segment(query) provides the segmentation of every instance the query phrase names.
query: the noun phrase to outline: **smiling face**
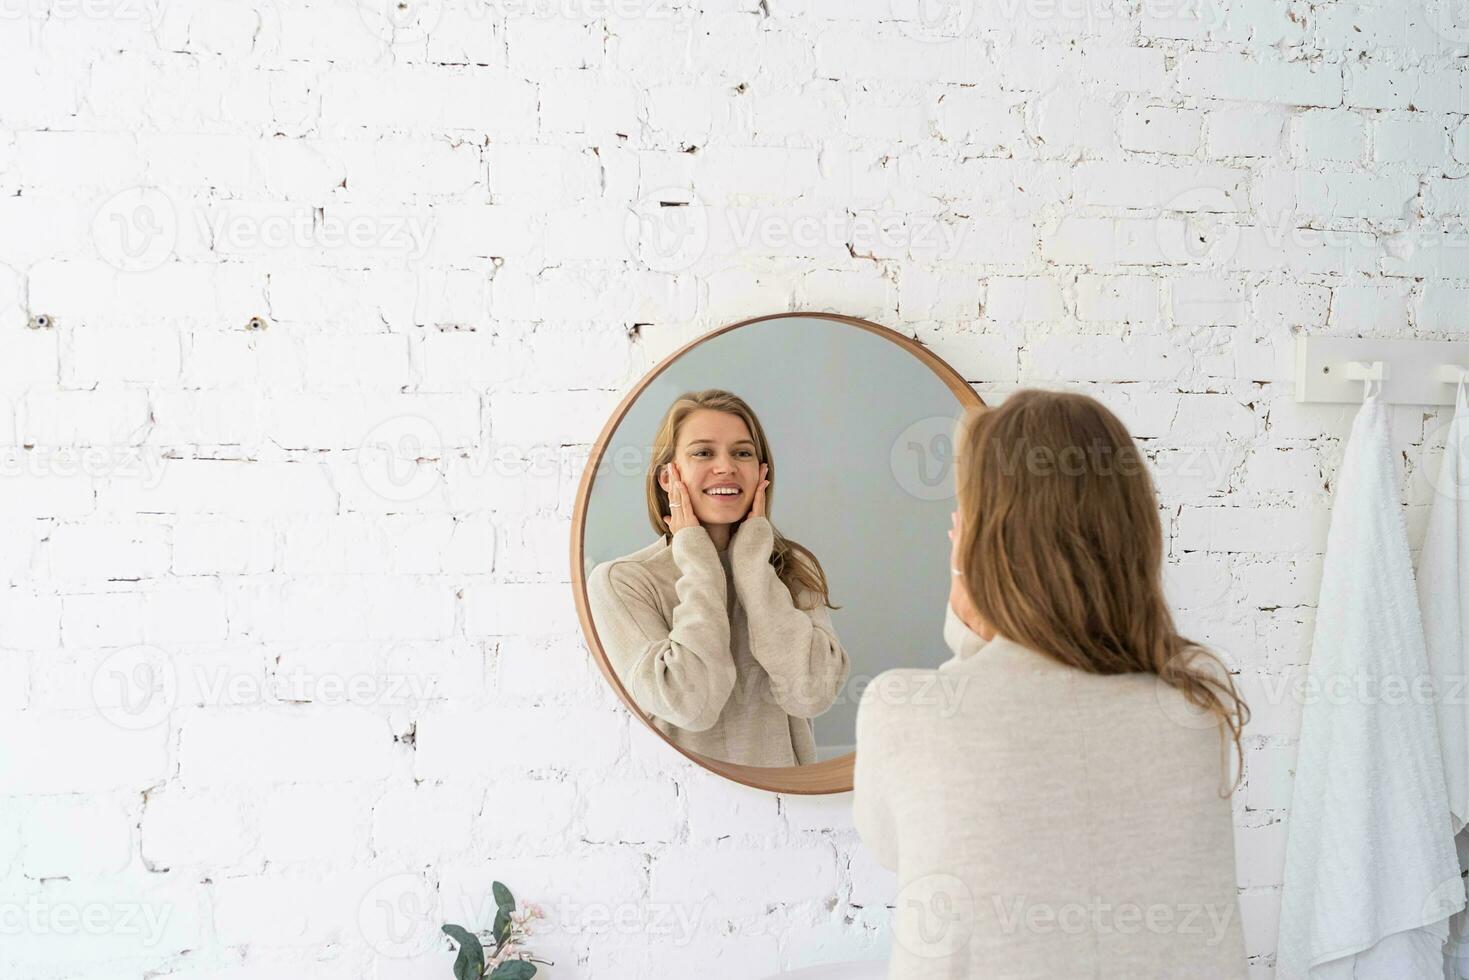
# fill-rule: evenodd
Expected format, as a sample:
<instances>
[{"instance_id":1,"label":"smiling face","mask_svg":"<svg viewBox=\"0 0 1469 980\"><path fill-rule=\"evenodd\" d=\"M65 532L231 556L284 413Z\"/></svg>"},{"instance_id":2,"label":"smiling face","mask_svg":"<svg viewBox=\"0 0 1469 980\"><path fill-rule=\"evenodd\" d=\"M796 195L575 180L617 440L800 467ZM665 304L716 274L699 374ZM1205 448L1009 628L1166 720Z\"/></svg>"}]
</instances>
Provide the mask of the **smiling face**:
<instances>
[{"instance_id":1,"label":"smiling face","mask_svg":"<svg viewBox=\"0 0 1469 980\"><path fill-rule=\"evenodd\" d=\"M704 524L728 524L741 520L750 509L760 476L760 461L749 429L740 415L709 409L698 409L686 417L678 434L674 458L694 506L695 516ZM660 474L659 480L665 491L671 485L668 478Z\"/></svg>"}]
</instances>

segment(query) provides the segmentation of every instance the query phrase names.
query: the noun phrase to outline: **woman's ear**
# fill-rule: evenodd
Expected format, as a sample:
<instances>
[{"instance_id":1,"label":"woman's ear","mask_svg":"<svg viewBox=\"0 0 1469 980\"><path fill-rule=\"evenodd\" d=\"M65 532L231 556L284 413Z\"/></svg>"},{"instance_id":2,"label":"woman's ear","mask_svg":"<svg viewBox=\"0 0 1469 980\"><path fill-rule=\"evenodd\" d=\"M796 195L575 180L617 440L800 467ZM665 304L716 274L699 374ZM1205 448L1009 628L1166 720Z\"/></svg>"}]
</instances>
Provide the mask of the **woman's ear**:
<instances>
[{"instance_id":1,"label":"woman's ear","mask_svg":"<svg viewBox=\"0 0 1469 980\"><path fill-rule=\"evenodd\" d=\"M666 492L670 491L671 481L667 463L658 466L657 479L659 486Z\"/></svg>"}]
</instances>

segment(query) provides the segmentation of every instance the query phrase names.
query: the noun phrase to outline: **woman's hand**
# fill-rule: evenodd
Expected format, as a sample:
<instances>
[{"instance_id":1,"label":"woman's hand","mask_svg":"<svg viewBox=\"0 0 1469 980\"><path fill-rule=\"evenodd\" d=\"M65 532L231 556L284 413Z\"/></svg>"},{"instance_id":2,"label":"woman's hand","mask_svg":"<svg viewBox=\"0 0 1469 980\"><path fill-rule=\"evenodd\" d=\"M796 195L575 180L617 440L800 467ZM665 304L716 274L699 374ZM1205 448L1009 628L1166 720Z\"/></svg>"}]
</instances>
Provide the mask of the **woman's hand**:
<instances>
[{"instance_id":1,"label":"woman's hand","mask_svg":"<svg viewBox=\"0 0 1469 980\"><path fill-rule=\"evenodd\" d=\"M747 517L758 517L765 516L765 489L770 483L765 478L769 464L761 463L761 480L754 494L752 505Z\"/></svg>"},{"instance_id":2,"label":"woman's hand","mask_svg":"<svg viewBox=\"0 0 1469 980\"><path fill-rule=\"evenodd\" d=\"M664 468L670 482L667 489L671 514L663 518L671 534L675 534L683 528L702 526L695 514L686 487L681 478L676 463L671 462Z\"/></svg>"},{"instance_id":3,"label":"woman's hand","mask_svg":"<svg viewBox=\"0 0 1469 980\"><path fill-rule=\"evenodd\" d=\"M972 631L987 639L985 635L984 622L973 602L966 587L962 564L963 558L960 553L960 543L962 539L962 520L957 510L951 513L951 528L948 533L952 543L950 556L951 576L950 605L960 620Z\"/></svg>"}]
</instances>

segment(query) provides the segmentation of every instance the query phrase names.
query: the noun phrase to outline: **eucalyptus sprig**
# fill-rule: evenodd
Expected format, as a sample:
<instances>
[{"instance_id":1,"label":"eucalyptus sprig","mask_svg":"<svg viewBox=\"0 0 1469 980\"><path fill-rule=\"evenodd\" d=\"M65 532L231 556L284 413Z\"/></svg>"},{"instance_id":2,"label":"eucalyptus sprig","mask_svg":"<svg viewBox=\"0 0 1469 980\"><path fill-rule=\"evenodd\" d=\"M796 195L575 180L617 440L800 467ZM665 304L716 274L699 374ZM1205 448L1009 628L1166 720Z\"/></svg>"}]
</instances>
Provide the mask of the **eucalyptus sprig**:
<instances>
[{"instance_id":1,"label":"eucalyptus sprig","mask_svg":"<svg viewBox=\"0 0 1469 980\"><path fill-rule=\"evenodd\" d=\"M543 917L542 909L531 903L524 912L518 911L512 894L502 882L494 881L491 887L497 910L492 929L484 935L494 950L488 961L485 954L485 944L478 935L458 925L444 923L441 930L460 945L453 969L455 980L529 980L537 974L536 963L551 965L550 961L536 959L522 946L531 932L529 922Z\"/></svg>"}]
</instances>

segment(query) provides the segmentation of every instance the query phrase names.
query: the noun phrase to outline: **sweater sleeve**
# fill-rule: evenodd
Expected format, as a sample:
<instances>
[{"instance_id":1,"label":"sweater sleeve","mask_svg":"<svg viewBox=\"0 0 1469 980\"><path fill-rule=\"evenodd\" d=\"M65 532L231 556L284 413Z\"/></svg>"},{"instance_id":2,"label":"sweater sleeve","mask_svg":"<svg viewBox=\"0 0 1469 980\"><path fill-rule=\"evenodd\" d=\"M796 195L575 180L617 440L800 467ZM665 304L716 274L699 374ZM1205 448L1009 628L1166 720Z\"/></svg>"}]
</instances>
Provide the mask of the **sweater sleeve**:
<instances>
[{"instance_id":1,"label":"sweater sleeve","mask_svg":"<svg viewBox=\"0 0 1469 980\"><path fill-rule=\"evenodd\" d=\"M860 838L882 867L896 871L898 862L898 842L883 776L887 752L878 716L882 709L877 677L864 688L856 719L856 748L853 776L853 821Z\"/></svg>"},{"instance_id":2,"label":"sweater sleeve","mask_svg":"<svg viewBox=\"0 0 1469 980\"><path fill-rule=\"evenodd\" d=\"M689 731L705 731L716 723L735 685L736 671L731 653L725 571L707 531L702 526L680 529L671 540L672 556L681 573L674 586L678 600L668 623L654 594L633 563L610 561L594 569L588 583L588 598L598 636L611 663L631 697L643 712Z\"/></svg>"},{"instance_id":3,"label":"sweater sleeve","mask_svg":"<svg viewBox=\"0 0 1469 980\"><path fill-rule=\"evenodd\" d=\"M850 671L849 657L836 636L827 608L807 594L814 608L800 609L770 562L774 537L773 527L766 517L746 518L732 539L732 573L737 594L746 612L751 654L770 676L773 697L790 716L812 719L826 711L834 702Z\"/></svg>"}]
</instances>

